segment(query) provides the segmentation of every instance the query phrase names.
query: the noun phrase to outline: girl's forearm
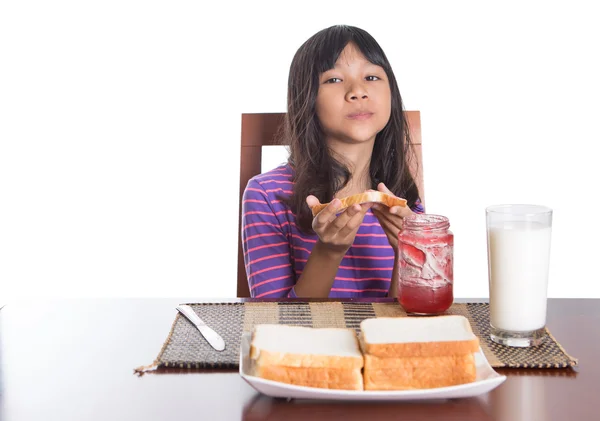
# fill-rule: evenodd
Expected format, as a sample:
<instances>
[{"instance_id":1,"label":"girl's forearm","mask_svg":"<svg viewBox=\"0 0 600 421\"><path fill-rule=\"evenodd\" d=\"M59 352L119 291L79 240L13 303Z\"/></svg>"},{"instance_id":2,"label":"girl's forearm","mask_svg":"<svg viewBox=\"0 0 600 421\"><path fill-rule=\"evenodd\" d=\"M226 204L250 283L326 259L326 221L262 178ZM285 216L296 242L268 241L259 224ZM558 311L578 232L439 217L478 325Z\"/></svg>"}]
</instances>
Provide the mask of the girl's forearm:
<instances>
[{"instance_id":1,"label":"girl's forearm","mask_svg":"<svg viewBox=\"0 0 600 421\"><path fill-rule=\"evenodd\" d=\"M294 287L295 293L298 297L325 298L329 296L335 277L345 253L328 249L318 240L312 251L300 277Z\"/></svg>"}]
</instances>

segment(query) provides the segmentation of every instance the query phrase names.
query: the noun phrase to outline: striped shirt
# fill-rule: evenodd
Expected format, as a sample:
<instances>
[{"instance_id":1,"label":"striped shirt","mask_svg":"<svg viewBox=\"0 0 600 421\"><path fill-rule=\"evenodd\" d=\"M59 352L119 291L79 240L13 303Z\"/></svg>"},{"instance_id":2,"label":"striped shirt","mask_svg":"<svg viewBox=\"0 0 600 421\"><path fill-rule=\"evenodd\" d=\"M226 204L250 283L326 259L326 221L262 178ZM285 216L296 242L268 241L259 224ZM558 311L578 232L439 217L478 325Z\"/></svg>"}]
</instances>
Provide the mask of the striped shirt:
<instances>
[{"instance_id":1,"label":"striped shirt","mask_svg":"<svg viewBox=\"0 0 600 421\"><path fill-rule=\"evenodd\" d=\"M277 196L291 196L293 187L292 170L289 165L284 165L254 177L249 181L243 196L242 211L242 244L251 297L295 297L294 286L302 273L312 249L318 238L317 234L306 235L297 227L295 216L287 204L281 201ZM353 243L342 260L333 283L329 297L334 298L363 297L385 297L389 291L394 263L394 253L383 230L374 214L368 210ZM412 210L416 212L423 212L422 206L418 202Z\"/></svg>"}]
</instances>

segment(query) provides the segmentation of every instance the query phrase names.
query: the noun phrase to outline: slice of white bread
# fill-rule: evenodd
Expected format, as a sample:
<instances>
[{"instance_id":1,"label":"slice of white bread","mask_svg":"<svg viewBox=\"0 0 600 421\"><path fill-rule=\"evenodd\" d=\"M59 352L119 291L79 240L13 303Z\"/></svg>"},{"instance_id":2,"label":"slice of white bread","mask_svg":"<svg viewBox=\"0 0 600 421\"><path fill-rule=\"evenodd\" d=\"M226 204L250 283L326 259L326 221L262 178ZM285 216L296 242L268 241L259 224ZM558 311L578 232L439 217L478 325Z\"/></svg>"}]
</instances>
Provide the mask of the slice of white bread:
<instances>
[{"instance_id":1,"label":"slice of white bread","mask_svg":"<svg viewBox=\"0 0 600 421\"><path fill-rule=\"evenodd\" d=\"M314 328L274 324L262 324L255 326L250 347L250 358L259 366L312 367L352 369L362 369L364 361L355 332L351 329L337 328Z\"/></svg>"},{"instance_id":2,"label":"slice of white bread","mask_svg":"<svg viewBox=\"0 0 600 421\"><path fill-rule=\"evenodd\" d=\"M364 390L362 370L364 361L355 332L351 329L331 328L312 328L284 325L261 324L256 326L253 333L250 349L250 357L254 363L254 374L262 378L295 385L320 388L354 390Z\"/></svg>"},{"instance_id":3,"label":"slice of white bread","mask_svg":"<svg viewBox=\"0 0 600 421\"><path fill-rule=\"evenodd\" d=\"M474 353L479 350L479 340L472 331L469 321L464 316L454 315L446 316L424 317L387 317L366 319L361 322L361 346L364 353L372 356L389 358L416 357L433 357L459 355Z\"/></svg>"}]
</instances>

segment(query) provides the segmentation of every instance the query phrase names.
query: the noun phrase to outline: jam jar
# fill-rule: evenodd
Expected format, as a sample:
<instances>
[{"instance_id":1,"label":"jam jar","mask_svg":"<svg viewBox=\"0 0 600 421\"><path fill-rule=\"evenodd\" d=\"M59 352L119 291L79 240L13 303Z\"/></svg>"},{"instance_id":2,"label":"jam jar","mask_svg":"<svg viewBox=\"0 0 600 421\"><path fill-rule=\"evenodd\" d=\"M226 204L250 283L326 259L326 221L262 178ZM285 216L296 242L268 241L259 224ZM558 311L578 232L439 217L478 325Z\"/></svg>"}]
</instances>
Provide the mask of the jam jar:
<instances>
[{"instance_id":1,"label":"jam jar","mask_svg":"<svg viewBox=\"0 0 600 421\"><path fill-rule=\"evenodd\" d=\"M433 315L443 313L453 304L453 235L449 228L450 224L447 217L429 214L413 214L404 219L404 225L398 236L399 259L398 264L399 275L398 280L398 301L407 313L426 315Z\"/></svg>"}]
</instances>

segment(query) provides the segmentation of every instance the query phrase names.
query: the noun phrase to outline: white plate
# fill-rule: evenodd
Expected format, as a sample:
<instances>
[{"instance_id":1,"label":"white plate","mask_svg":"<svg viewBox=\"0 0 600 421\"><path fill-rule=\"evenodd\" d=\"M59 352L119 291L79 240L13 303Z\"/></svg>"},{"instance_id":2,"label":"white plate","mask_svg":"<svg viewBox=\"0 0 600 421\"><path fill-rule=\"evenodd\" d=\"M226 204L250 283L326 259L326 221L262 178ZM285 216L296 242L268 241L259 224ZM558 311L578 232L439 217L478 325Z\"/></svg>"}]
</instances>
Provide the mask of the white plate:
<instances>
[{"instance_id":1,"label":"white plate","mask_svg":"<svg viewBox=\"0 0 600 421\"><path fill-rule=\"evenodd\" d=\"M359 401L394 401L417 400L447 399L472 397L489 392L505 381L506 377L495 372L489 364L481 350L475 354L476 366L476 380L471 383L447 387L431 389L388 391L361 391L326 389L300 386L273 381L254 376L252 370L252 364L249 354L251 333L243 333L241 340L241 348L239 372L242 378L258 391L268 396L283 398L344 400Z\"/></svg>"}]
</instances>

